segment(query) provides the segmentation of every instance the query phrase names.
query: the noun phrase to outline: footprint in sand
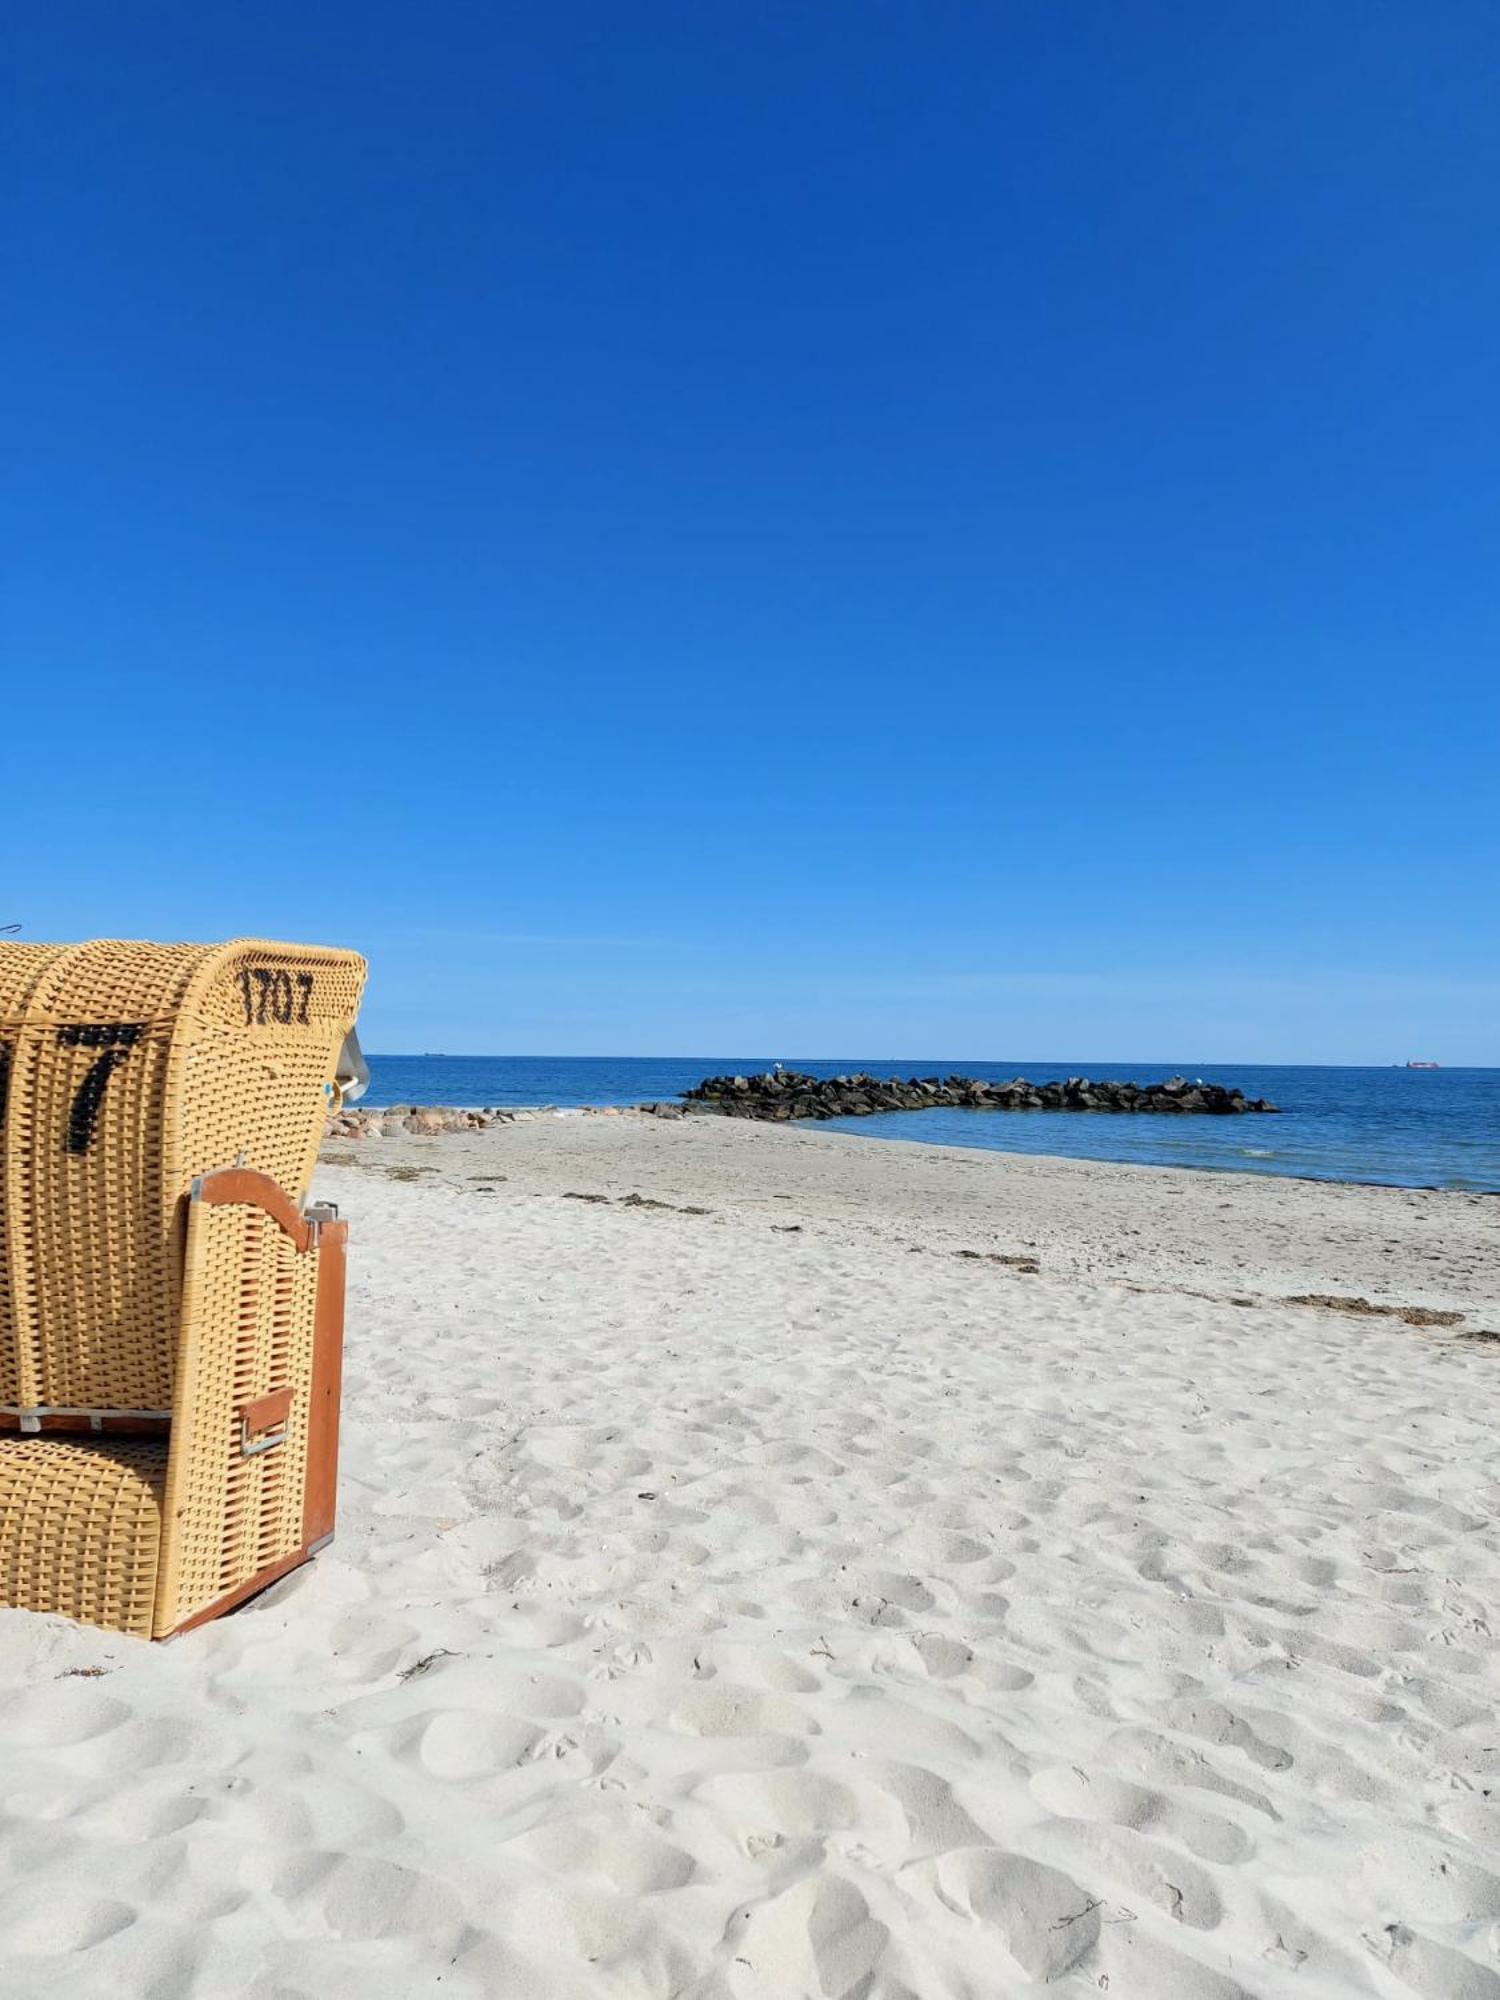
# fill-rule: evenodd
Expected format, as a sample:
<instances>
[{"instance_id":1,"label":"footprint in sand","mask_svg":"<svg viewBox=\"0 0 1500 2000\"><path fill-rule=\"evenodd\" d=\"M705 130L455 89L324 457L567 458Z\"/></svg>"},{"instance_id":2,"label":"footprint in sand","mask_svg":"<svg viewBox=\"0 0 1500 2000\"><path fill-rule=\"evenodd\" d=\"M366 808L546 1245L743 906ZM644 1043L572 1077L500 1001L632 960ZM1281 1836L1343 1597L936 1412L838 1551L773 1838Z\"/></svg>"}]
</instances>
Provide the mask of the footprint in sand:
<instances>
[{"instance_id":1,"label":"footprint in sand","mask_svg":"<svg viewBox=\"0 0 1500 2000\"><path fill-rule=\"evenodd\" d=\"M1289 1769L1294 1761L1291 1752L1261 1737L1247 1720L1215 1701L1203 1697L1185 1696L1162 1706L1159 1712L1162 1721L1186 1734L1199 1738L1213 1745L1237 1749L1261 1768L1273 1772Z\"/></svg>"},{"instance_id":2,"label":"footprint in sand","mask_svg":"<svg viewBox=\"0 0 1500 2000\"><path fill-rule=\"evenodd\" d=\"M456 1898L443 1884L413 1869L375 1857L313 1851L286 1858L273 1874L270 1891L290 1921L304 1935L330 1934L348 1941L418 1935L435 1942L446 1927L458 1928L462 1914Z\"/></svg>"},{"instance_id":3,"label":"footprint in sand","mask_svg":"<svg viewBox=\"0 0 1500 2000\"><path fill-rule=\"evenodd\" d=\"M731 1977L734 1992L748 1995L802 1995L852 1996L877 1990L872 1983L891 1942L887 1927L872 1917L865 1899L853 1885L839 1877L827 1874L808 1878L766 1902L735 1910L725 1930L725 1948L733 1954Z\"/></svg>"},{"instance_id":4,"label":"footprint in sand","mask_svg":"<svg viewBox=\"0 0 1500 2000\"><path fill-rule=\"evenodd\" d=\"M895 1803L904 1824L904 1860L932 1857L952 1849L989 1846L992 1837L959 1802L950 1784L925 1766L914 1764L883 1763L865 1768L869 1783Z\"/></svg>"},{"instance_id":5,"label":"footprint in sand","mask_svg":"<svg viewBox=\"0 0 1500 2000\"><path fill-rule=\"evenodd\" d=\"M1100 1894L1110 1892L1116 1900L1138 1907L1143 1903L1161 1911L1173 1921L1197 1930L1212 1930L1222 1922L1223 1904L1208 1872L1174 1849L1129 1826L1076 1819L1052 1819L1031 1830L1031 1843L1043 1854L1085 1874Z\"/></svg>"},{"instance_id":6,"label":"footprint in sand","mask_svg":"<svg viewBox=\"0 0 1500 2000\"><path fill-rule=\"evenodd\" d=\"M170 1717L137 1716L107 1732L89 1756L90 1772L102 1775L127 1774L190 1761L203 1772L225 1771L242 1753L244 1746L232 1726L213 1728Z\"/></svg>"},{"instance_id":7,"label":"footprint in sand","mask_svg":"<svg viewBox=\"0 0 1500 2000\"><path fill-rule=\"evenodd\" d=\"M405 1829L405 1816L399 1807L372 1788L361 1787L322 1770L313 1782L254 1785L246 1796L237 1792L216 1813L237 1829L244 1824L252 1829L260 1840L290 1846L336 1850L395 1837Z\"/></svg>"},{"instance_id":8,"label":"footprint in sand","mask_svg":"<svg viewBox=\"0 0 1500 2000\"><path fill-rule=\"evenodd\" d=\"M684 1733L704 1737L743 1737L777 1734L796 1736L819 1734L819 1725L794 1702L786 1697L726 1683L716 1682L686 1694L671 1712L670 1725Z\"/></svg>"},{"instance_id":9,"label":"footprint in sand","mask_svg":"<svg viewBox=\"0 0 1500 2000\"><path fill-rule=\"evenodd\" d=\"M848 1578L849 1587L854 1594L853 1601L858 1607L878 1604L891 1605L908 1612L920 1612L930 1609L935 1601L932 1593L919 1577L910 1574L879 1570L851 1569Z\"/></svg>"},{"instance_id":10,"label":"footprint in sand","mask_svg":"<svg viewBox=\"0 0 1500 2000\"><path fill-rule=\"evenodd\" d=\"M1158 1827L1205 1860L1231 1864L1245 1860L1254 1846L1245 1829L1225 1817L1174 1801L1158 1790L1072 1766L1052 1765L1036 1772L1029 1783L1034 1798L1063 1820L1095 1820L1140 1831Z\"/></svg>"},{"instance_id":11,"label":"footprint in sand","mask_svg":"<svg viewBox=\"0 0 1500 2000\"><path fill-rule=\"evenodd\" d=\"M349 1740L356 1750L366 1743L441 1780L464 1783L492 1777L514 1770L533 1756L543 1733L537 1726L519 1718L461 1709L427 1709L382 1729L363 1732Z\"/></svg>"},{"instance_id":12,"label":"footprint in sand","mask_svg":"<svg viewBox=\"0 0 1500 2000\"><path fill-rule=\"evenodd\" d=\"M953 1850L914 1872L914 1879L927 1881L938 1901L957 1914L973 1918L990 1929L1022 1974L1042 1982L1056 1981L1086 1958L1100 1938L1100 1900L1067 1874L1033 1860L995 1848L983 1847Z\"/></svg>"},{"instance_id":13,"label":"footprint in sand","mask_svg":"<svg viewBox=\"0 0 1500 2000\"><path fill-rule=\"evenodd\" d=\"M86 1887L53 1883L42 1893L35 1886L13 1891L0 1906L0 1956L12 1954L24 1957L87 1952L136 1922L138 1913L124 1902L94 1895Z\"/></svg>"},{"instance_id":14,"label":"footprint in sand","mask_svg":"<svg viewBox=\"0 0 1500 2000\"><path fill-rule=\"evenodd\" d=\"M553 1879L563 1875L602 1876L623 1896L630 1898L681 1888L692 1879L696 1865L687 1851L650 1829L622 1826L617 1819L603 1817L552 1822L531 1830L506 1843L508 1848L525 1856Z\"/></svg>"},{"instance_id":15,"label":"footprint in sand","mask_svg":"<svg viewBox=\"0 0 1500 2000\"><path fill-rule=\"evenodd\" d=\"M1393 1832L1372 1838L1361 1845L1356 1858L1359 1874L1372 1893L1372 1899L1402 1919L1468 1926L1500 1923L1500 1878L1454 1854L1451 1849L1417 1833Z\"/></svg>"},{"instance_id":16,"label":"footprint in sand","mask_svg":"<svg viewBox=\"0 0 1500 2000\"><path fill-rule=\"evenodd\" d=\"M877 1665L888 1663L888 1670L898 1672L909 1669L914 1663L933 1680L943 1680L965 1672L973 1665L975 1657L972 1649L962 1642L934 1632L913 1632L907 1641L909 1653L903 1648L882 1656ZM915 1663L911 1659L910 1654L916 1654Z\"/></svg>"},{"instance_id":17,"label":"footprint in sand","mask_svg":"<svg viewBox=\"0 0 1500 2000\"><path fill-rule=\"evenodd\" d=\"M696 1788L694 1795L705 1803L742 1839L770 1835L788 1838L846 1830L857 1825L860 1810L855 1793L839 1782L804 1769L782 1770L755 1773L733 1772L710 1777Z\"/></svg>"},{"instance_id":18,"label":"footprint in sand","mask_svg":"<svg viewBox=\"0 0 1500 2000\"><path fill-rule=\"evenodd\" d=\"M1393 1922L1378 1930L1366 1931L1361 1938L1369 1952L1422 2000L1500 2000L1500 1976L1448 1945L1415 1932L1405 1924Z\"/></svg>"},{"instance_id":19,"label":"footprint in sand","mask_svg":"<svg viewBox=\"0 0 1500 2000\"><path fill-rule=\"evenodd\" d=\"M213 1802L205 1796L184 1794L179 1788L165 1793L140 1789L124 1790L112 1784L102 1799L77 1816L79 1820L119 1840L137 1842L156 1840L180 1831L213 1812Z\"/></svg>"},{"instance_id":20,"label":"footprint in sand","mask_svg":"<svg viewBox=\"0 0 1500 2000\"><path fill-rule=\"evenodd\" d=\"M734 1642L713 1647L715 1665L721 1665L735 1676L761 1689L782 1693L813 1693L823 1684L818 1675L774 1647Z\"/></svg>"},{"instance_id":21,"label":"footprint in sand","mask_svg":"<svg viewBox=\"0 0 1500 2000\"><path fill-rule=\"evenodd\" d=\"M7 1697L5 1705L6 1738L11 1744L42 1749L56 1749L92 1741L125 1724L133 1714L125 1704L88 1683L76 1681L26 1689Z\"/></svg>"}]
</instances>

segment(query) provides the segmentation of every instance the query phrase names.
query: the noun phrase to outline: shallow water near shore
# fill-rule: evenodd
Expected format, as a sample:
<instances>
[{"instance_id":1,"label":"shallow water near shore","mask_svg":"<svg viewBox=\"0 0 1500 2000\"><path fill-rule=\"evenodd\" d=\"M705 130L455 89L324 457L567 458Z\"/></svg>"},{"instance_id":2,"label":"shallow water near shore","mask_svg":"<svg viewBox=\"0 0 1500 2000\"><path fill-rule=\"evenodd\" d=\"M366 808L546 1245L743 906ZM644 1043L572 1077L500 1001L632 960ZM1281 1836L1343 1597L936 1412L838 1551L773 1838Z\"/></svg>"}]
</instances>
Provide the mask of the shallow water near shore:
<instances>
[{"instance_id":1,"label":"shallow water near shore","mask_svg":"<svg viewBox=\"0 0 1500 2000\"><path fill-rule=\"evenodd\" d=\"M933 1110L827 1121L818 1129L986 1150L1411 1186L1500 1191L1500 1068L1411 1071L1401 1068L1224 1065L1198 1060L1117 1063L1072 1059L993 1060L867 1057L822 1061L760 1055L653 1058L476 1057L372 1055L369 1104L416 1102L508 1107L625 1105L677 1096L711 1073L764 1071L775 1062L824 1077L857 1071L908 1076L959 1073L1000 1080L1021 1074L1037 1082L1078 1074L1145 1083L1179 1073L1239 1088L1281 1106L1276 1117Z\"/></svg>"}]
</instances>

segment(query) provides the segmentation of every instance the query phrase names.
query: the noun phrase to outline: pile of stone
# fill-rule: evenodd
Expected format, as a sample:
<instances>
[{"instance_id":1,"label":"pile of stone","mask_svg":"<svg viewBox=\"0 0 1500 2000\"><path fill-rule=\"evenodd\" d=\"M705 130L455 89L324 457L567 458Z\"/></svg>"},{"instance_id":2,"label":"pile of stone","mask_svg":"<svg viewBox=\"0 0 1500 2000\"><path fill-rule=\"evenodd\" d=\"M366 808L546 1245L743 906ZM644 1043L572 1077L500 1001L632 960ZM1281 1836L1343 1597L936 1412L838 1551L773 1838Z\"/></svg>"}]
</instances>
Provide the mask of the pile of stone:
<instances>
[{"instance_id":1,"label":"pile of stone","mask_svg":"<svg viewBox=\"0 0 1500 2000\"><path fill-rule=\"evenodd\" d=\"M779 1069L759 1076L712 1076L684 1094L683 1105L644 1104L638 1108L656 1115L711 1114L784 1122L947 1107L967 1109L1229 1114L1274 1112L1278 1108L1265 1099L1247 1099L1242 1091L1178 1076L1153 1084L1091 1080L1081 1076L1036 1085L1021 1077L1001 1082L961 1076L881 1079L865 1073L822 1078Z\"/></svg>"},{"instance_id":2,"label":"pile of stone","mask_svg":"<svg viewBox=\"0 0 1500 2000\"><path fill-rule=\"evenodd\" d=\"M325 1139L361 1139L391 1137L405 1132L428 1136L461 1131L474 1131L536 1117L537 1113L496 1108L470 1109L448 1106L410 1105L345 1108L330 1118L325 1129Z\"/></svg>"}]
</instances>

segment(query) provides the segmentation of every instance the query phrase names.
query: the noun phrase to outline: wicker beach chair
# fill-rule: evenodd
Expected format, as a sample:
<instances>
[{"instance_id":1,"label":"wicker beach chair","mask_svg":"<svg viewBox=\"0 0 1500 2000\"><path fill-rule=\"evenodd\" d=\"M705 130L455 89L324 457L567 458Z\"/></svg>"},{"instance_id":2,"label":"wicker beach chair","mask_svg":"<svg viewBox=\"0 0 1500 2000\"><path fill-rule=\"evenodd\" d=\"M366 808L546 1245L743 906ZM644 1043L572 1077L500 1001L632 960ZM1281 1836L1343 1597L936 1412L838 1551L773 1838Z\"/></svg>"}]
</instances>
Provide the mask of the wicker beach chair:
<instances>
[{"instance_id":1,"label":"wicker beach chair","mask_svg":"<svg viewBox=\"0 0 1500 2000\"><path fill-rule=\"evenodd\" d=\"M302 1208L341 1051L351 1040L366 967L353 952L244 940L215 947L109 941L63 946L0 941L0 1604L66 1615L113 1630L161 1639L224 1611L309 1557L333 1532L346 1227L329 1207Z\"/></svg>"}]
</instances>

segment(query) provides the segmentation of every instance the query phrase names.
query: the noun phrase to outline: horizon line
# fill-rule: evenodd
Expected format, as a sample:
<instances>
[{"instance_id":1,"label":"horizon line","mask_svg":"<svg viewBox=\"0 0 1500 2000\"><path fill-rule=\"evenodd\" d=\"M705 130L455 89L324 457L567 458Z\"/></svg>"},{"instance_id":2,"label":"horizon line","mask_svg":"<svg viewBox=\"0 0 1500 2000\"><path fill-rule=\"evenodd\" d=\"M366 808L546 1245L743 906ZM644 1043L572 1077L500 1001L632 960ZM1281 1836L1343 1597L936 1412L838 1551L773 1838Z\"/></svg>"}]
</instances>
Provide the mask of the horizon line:
<instances>
[{"instance_id":1,"label":"horizon line","mask_svg":"<svg viewBox=\"0 0 1500 2000\"><path fill-rule=\"evenodd\" d=\"M368 1060L400 1060L648 1062L721 1062L732 1059L726 1056L605 1053L426 1051L370 1051L365 1052ZM1381 1061L1337 1062L1302 1059L1293 1061L1261 1058L1193 1058L1195 1064L1251 1068L1407 1069L1415 1059ZM753 1061L814 1062L913 1062L920 1059L885 1056L812 1055L804 1053L789 1059L754 1057ZM1090 1060L1113 1067L1168 1068L1172 1065L1153 1059L1101 1057ZM1451 1061L1436 1063L1438 1070L1500 1070L1500 1064ZM920 1058L926 1063L966 1061L988 1065L1012 1062L1014 1057L959 1058ZM1057 1066L1053 1059L1027 1059L1033 1067Z\"/></svg>"}]
</instances>

